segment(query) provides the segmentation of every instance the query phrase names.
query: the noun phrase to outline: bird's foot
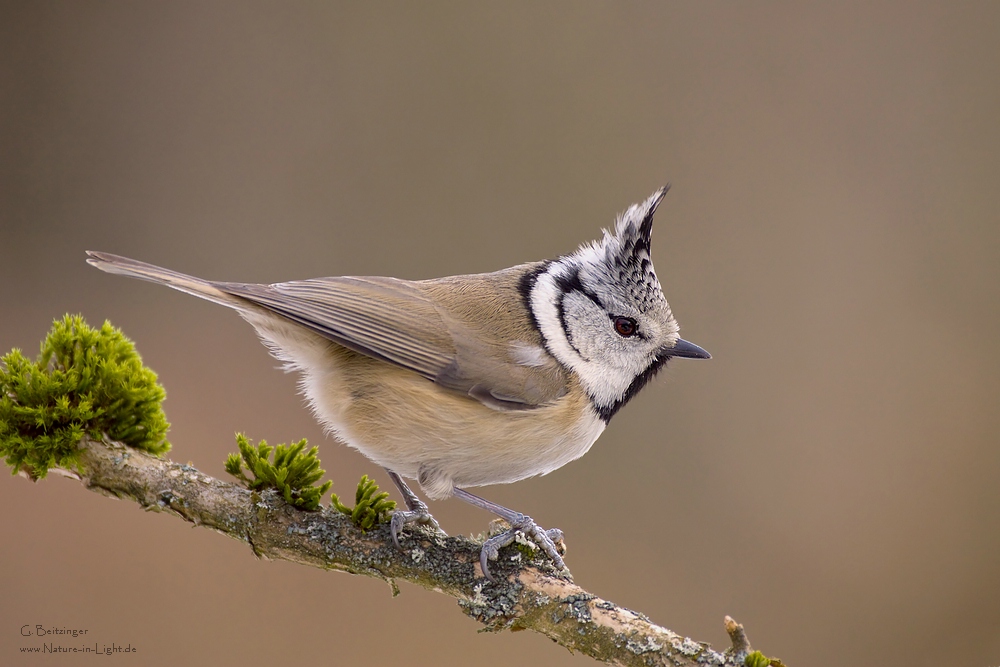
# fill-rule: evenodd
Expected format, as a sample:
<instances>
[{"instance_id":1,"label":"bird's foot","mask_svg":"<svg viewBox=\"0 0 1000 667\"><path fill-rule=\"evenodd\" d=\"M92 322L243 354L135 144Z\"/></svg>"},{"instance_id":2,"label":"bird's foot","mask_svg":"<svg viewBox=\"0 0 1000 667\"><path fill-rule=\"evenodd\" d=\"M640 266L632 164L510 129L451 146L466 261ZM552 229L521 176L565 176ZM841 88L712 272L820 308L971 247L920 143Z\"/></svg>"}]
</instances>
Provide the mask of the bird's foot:
<instances>
[{"instance_id":1,"label":"bird's foot","mask_svg":"<svg viewBox=\"0 0 1000 667\"><path fill-rule=\"evenodd\" d=\"M415 524L428 526L438 533L446 535L429 511L427 505L418 498L398 474L387 468L386 471L401 493L408 510L395 510L391 516L390 530L393 541L396 547L402 549L399 540L400 532L406 524Z\"/></svg>"},{"instance_id":2,"label":"bird's foot","mask_svg":"<svg viewBox=\"0 0 1000 667\"><path fill-rule=\"evenodd\" d=\"M500 549L518 540L518 535L522 535L524 539L530 540L534 546L539 547L550 558L557 570L567 572L565 564L561 556L565 551L562 531L557 529L545 530L540 527L528 516L504 507L473 494L463 489L457 487L452 490L454 496L482 509L492 512L508 523L509 528L499 534L491 535L483 545L480 556L480 564L485 577L491 582L495 581L488 568L488 560L497 560Z\"/></svg>"},{"instance_id":3,"label":"bird's foot","mask_svg":"<svg viewBox=\"0 0 1000 667\"><path fill-rule=\"evenodd\" d=\"M488 561L498 559L500 549L518 541L529 540L549 557L556 569L562 571L566 567L561 555L565 553L564 534L560 529L552 529L546 530L537 525L529 516L513 512L511 517L505 519L510 527L502 533L489 537L483 545L480 556L480 564L485 577L492 582L496 582L489 570Z\"/></svg>"},{"instance_id":4,"label":"bird's foot","mask_svg":"<svg viewBox=\"0 0 1000 667\"><path fill-rule=\"evenodd\" d=\"M404 526L408 524L415 524L428 526L437 533L445 534L434 517L429 512L427 506L421 502L419 506L411 510L396 510L392 513L390 527L391 536L396 547L402 549L399 539L399 536Z\"/></svg>"}]
</instances>

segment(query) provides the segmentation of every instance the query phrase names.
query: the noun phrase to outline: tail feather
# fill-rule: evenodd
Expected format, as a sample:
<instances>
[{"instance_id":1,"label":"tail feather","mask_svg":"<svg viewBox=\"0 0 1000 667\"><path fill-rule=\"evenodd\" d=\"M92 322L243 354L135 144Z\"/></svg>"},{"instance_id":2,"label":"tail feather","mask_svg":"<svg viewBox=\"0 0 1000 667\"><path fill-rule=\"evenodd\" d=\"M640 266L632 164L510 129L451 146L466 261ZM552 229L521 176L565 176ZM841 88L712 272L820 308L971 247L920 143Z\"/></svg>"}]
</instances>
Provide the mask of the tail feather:
<instances>
[{"instance_id":1,"label":"tail feather","mask_svg":"<svg viewBox=\"0 0 1000 667\"><path fill-rule=\"evenodd\" d=\"M297 369L307 371L311 369L322 369L329 361L330 339L262 304L258 304L240 296L224 291L228 288L244 286L240 284L209 281L132 259L103 252L87 251L88 263L105 272L137 278L165 285L181 291L237 310L238 314L251 324L275 357L284 362L288 370ZM310 397L314 404L317 399Z\"/></svg>"},{"instance_id":2,"label":"tail feather","mask_svg":"<svg viewBox=\"0 0 1000 667\"><path fill-rule=\"evenodd\" d=\"M212 282L185 274L121 256L97 251L86 251L88 256L87 263L108 273L143 279L152 282L166 285L183 292L241 311L247 309L250 304L242 298L226 293L216 287Z\"/></svg>"}]
</instances>

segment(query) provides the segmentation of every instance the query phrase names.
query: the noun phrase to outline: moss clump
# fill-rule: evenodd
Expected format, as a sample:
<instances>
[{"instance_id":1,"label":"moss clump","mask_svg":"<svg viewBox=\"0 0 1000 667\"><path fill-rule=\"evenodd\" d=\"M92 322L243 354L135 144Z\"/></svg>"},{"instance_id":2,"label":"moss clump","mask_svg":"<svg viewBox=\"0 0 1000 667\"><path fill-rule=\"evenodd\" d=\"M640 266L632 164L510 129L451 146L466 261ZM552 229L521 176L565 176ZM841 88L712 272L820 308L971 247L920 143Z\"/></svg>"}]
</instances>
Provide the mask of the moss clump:
<instances>
[{"instance_id":1,"label":"moss clump","mask_svg":"<svg viewBox=\"0 0 1000 667\"><path fill-rule=\"evenodd\" d=\"M388 492L380 492L377 484L366 475L363 475L356 490L356 504L354 508L348 507L341 502L337 494L331 494L331 507L350 517L355 525L363 531L370 530L380 523L389 522L392 511L396 508L396 503L388 498Z\"/></svg>"},{"instance_id":2,"label":"moss clump","mask_svg":"<svg viewBox=\"0 0 1000 667\"><path fill-rule=\"evenodd\" d=\"M328 481L319 486L314 485L326 472L321 469L316 446L304 452L308 440L304 439L293 445L280 444L275 447L270 446L263 440L255 447L244 434L237 434L236 439L240 451L229 455L225 464L226 471L242 480L252 490L271 488L277 489L288 503L300 509L313 511L318 509L321 497L331 488L332 482ZM248 478L243 472L244 465L254 478ZM273 461L269 460L273 450Z\"/></svg>"},{"instance_id":3,"label":"moss clump","mask_svg":"<svg viewBox=\"0 0 1000 667\"><path fill-rule=\"evenodd\" d=\"M744 667L785 667L783 663L777 658L768 658L759 651L754 651L746 655L744 662Z\"/></svg>"},{"instance_id":4,"label":"moss clump","mask_svg":"<svg viewBox=\"0 0 1000 667\"><path fill-rule=\"evenodd\" d=\"M30 361L17 348L0 358L0 453L15 473L22 469L36 479L44 477L50 468L79 469L79 442L85 435L98 440L105 434L111 439L159 456L171 448L164 436L169 427L161 406L165 393L154 372L144 366L132 342L107 321L99 330L89 327L81 316L68 316L57 320L41 345L41 352L36 361Z\"/></svg>"},{"instance_id":5,"label":"moss clump","mask_svg":"<svg viewBox=\"0 0 1000 667\"><path fill-rule=\"evenodd\" d=\"M304 452L308 440L304 439L293 445L280 444L274 448L263 440L255 447L244 434L237 434L237 443L240 451L229 455L225 464L226 471L241 480L252 490L271 488L278 490L287 502L298 508L311 511L319 509L321 497L333 486L330 480L316 487L316 483L326 472L321 468L316 446ZM380 523L387 522L396 505L394 501L388 500L388 493L379 491L378 485L365 474L359 482L356 493L356 505L352 508L344 505L336 494L331 494L331 507L351 518L354 524L364 531L370 530ZM244 475L244 468L252 475L252 479Z\"/></svg>"}]
</instances>

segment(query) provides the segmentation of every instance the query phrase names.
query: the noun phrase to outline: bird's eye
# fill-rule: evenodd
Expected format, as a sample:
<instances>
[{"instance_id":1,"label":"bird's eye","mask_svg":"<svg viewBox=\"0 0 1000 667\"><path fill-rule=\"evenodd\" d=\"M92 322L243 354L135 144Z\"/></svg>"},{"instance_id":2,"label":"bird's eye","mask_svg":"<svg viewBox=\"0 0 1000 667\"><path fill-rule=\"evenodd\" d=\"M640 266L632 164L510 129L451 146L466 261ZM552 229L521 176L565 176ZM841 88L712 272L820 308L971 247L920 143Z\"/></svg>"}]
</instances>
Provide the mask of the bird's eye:
<instances>
[{"instance_id":1,"label":"bird's eye","mask_svg":"<svg viewBox=\"0 0 1000 667\"><path fill-rule=\"evenodd\" d=\"M613 321L615 330L619 335L626 338L634 336L637 332L637 322L632 318L620 316L619 317L615 317Z\"/></svg>"}]
</instances>

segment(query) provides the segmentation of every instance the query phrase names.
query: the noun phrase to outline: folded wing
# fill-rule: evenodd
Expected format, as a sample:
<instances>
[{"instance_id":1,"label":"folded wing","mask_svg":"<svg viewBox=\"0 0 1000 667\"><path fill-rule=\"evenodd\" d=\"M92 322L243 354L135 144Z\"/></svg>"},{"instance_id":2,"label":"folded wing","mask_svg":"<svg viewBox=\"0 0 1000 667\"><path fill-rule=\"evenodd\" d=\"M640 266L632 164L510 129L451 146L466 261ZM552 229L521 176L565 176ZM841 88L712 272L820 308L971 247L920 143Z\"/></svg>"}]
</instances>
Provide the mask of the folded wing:
<instances>
[{"instance_id":1,"label":"folded wing","mask_svg":"<svg viewBox=\"0 0 1000 667\"><path fill-rule=\"evenodd\" d=\"M511 357L512 341L509 333L496 326L497 313L509 314L509 309L523 308L515 290L500 292L482 275L422 283L382 277L332 277L266 285L212 282L220 291L246 300L282 316L352 350L409 369L447 389L464 393L497 410L527 409L546 404L565 394L566 379L564 371L554 360L549 367L524 366ZM461 295L462 306L450 309L441 294L457 283L467 288L471 281L492 286Z\"/></svg>"}]
</instances>

